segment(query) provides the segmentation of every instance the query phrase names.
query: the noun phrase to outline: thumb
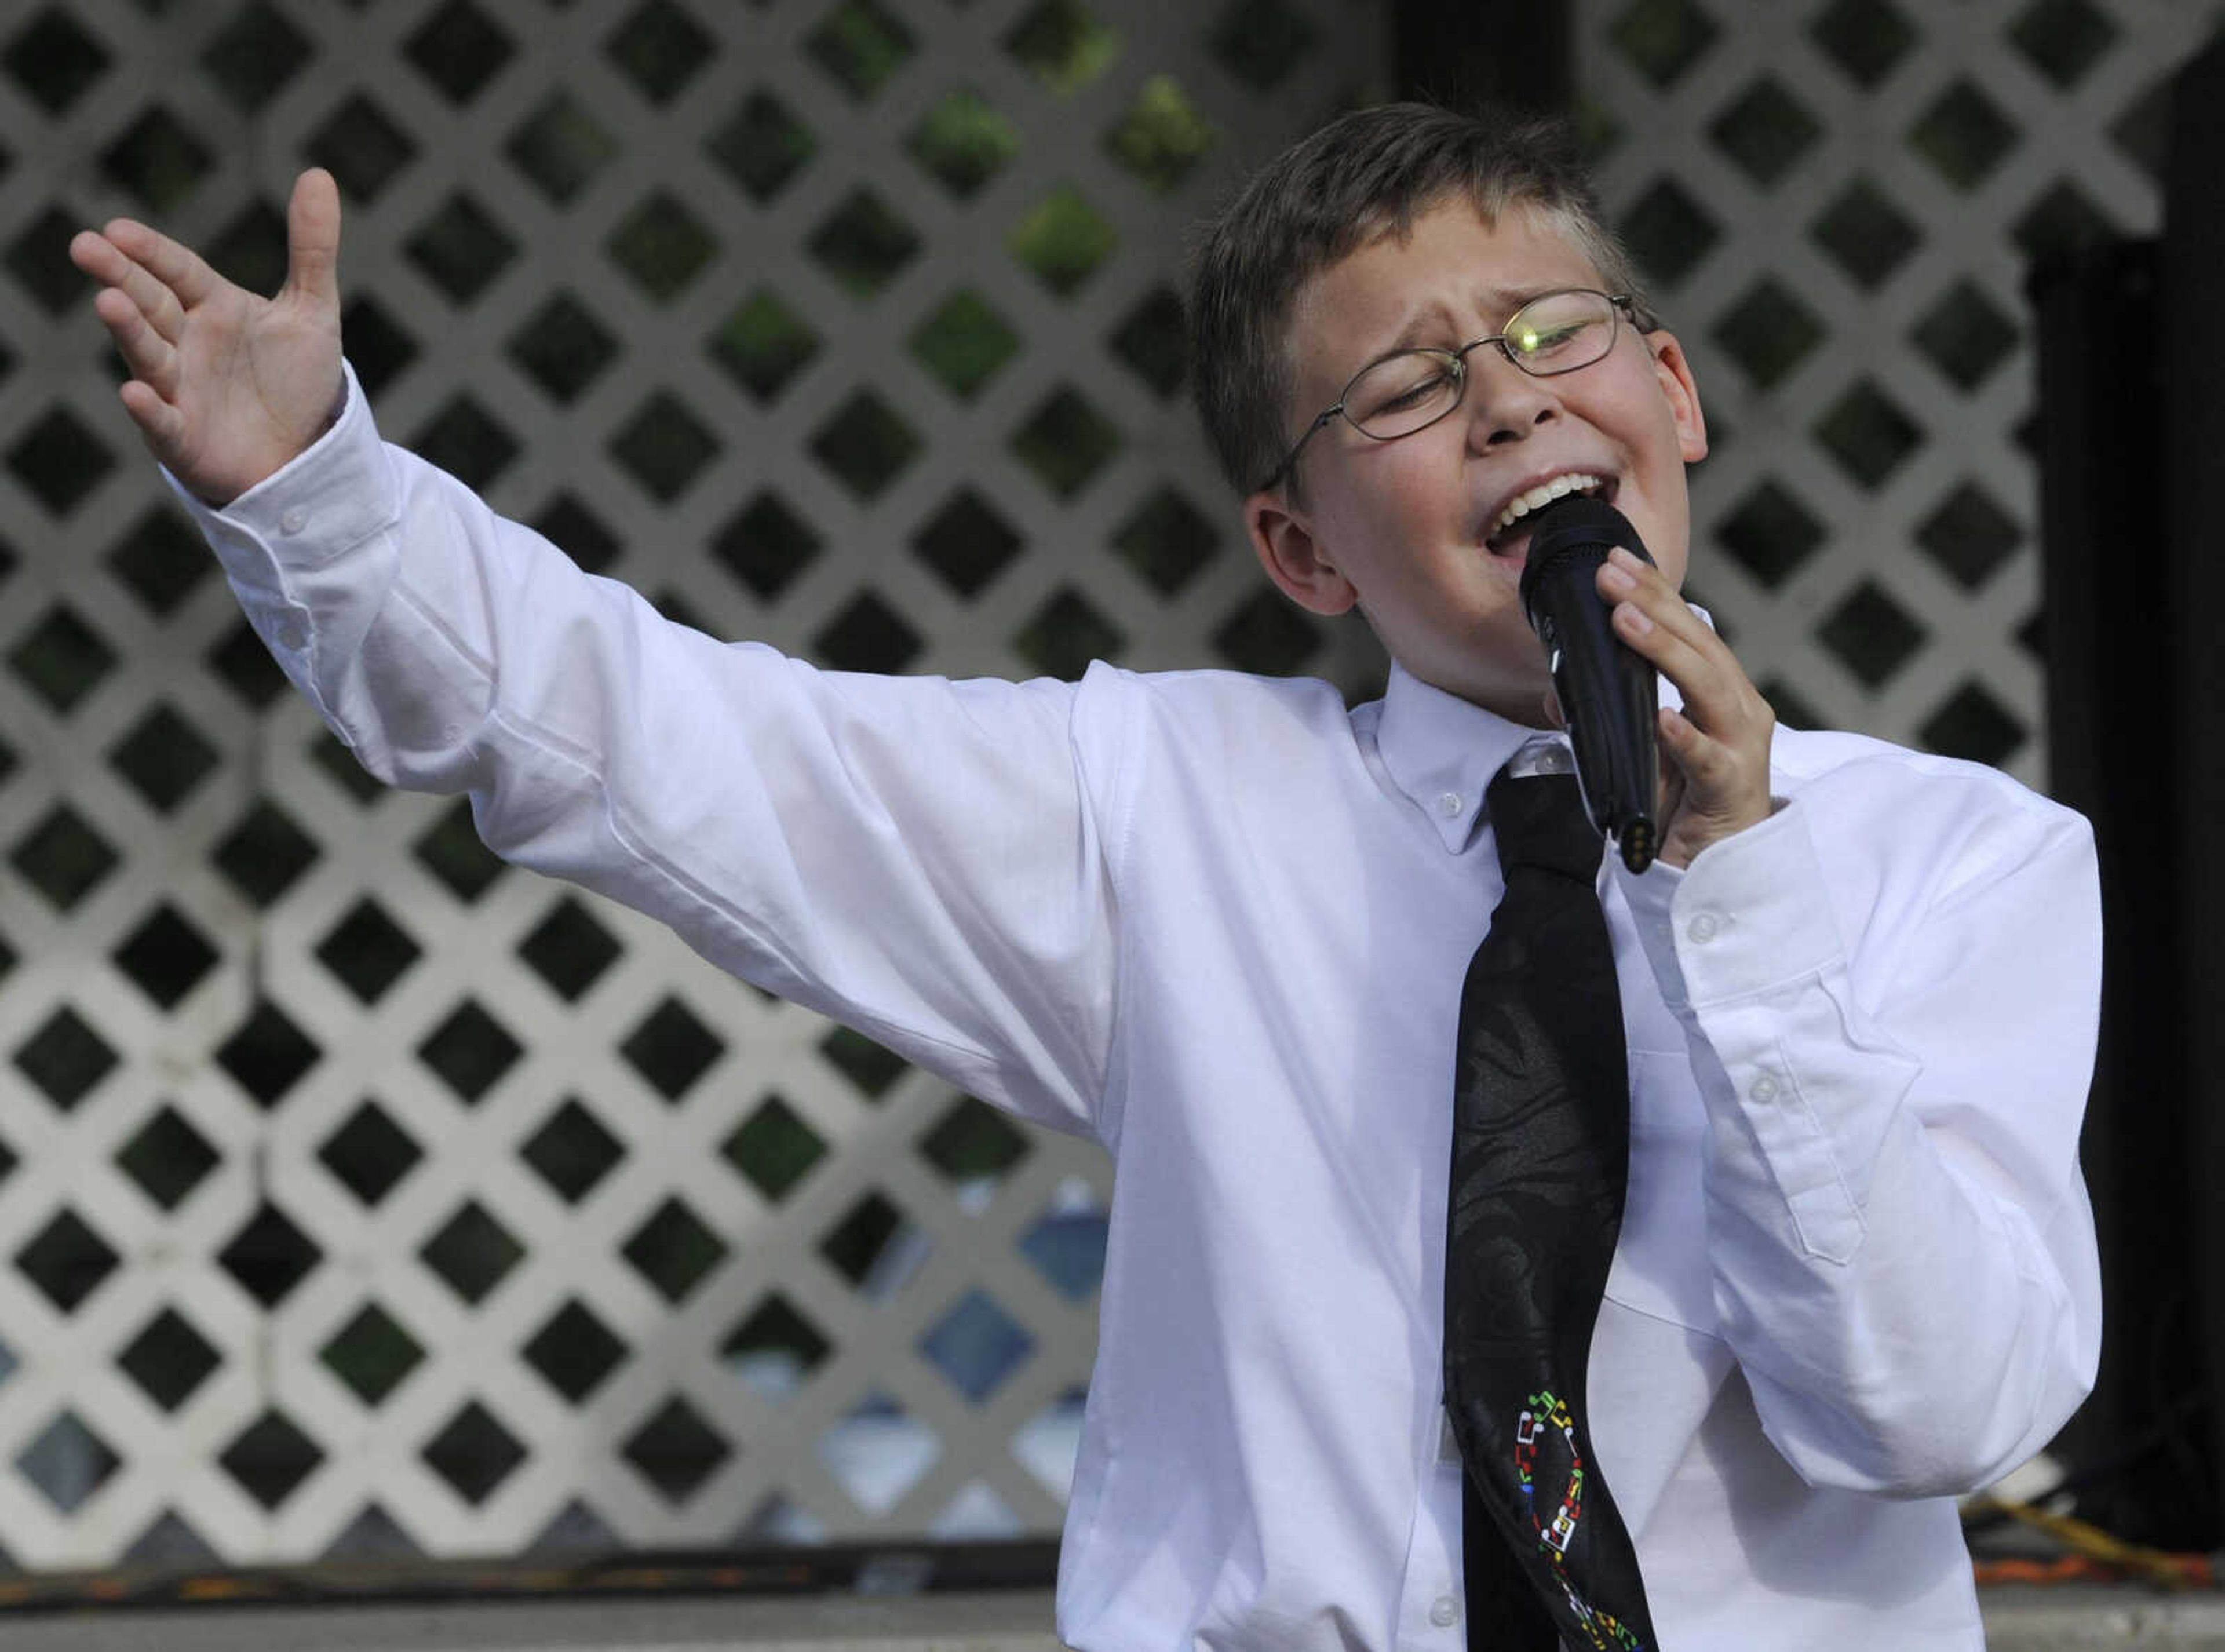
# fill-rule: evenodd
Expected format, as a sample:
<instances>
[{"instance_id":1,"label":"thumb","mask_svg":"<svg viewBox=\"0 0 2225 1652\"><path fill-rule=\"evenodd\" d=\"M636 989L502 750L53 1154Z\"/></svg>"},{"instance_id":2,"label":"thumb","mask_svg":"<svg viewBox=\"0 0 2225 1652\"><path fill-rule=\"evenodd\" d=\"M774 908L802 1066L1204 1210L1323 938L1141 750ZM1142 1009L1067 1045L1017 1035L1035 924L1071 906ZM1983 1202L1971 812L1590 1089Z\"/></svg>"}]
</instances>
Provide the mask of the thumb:
<instances>
[{"instance_id":1,"label":"thumb","mask_svg":"<svg viewBox=\"0 0 2225 1652\"><path fill-rule=\"evenodd\" d=\"M335 310L338 307L337 260L340 225L340 207L337 184L329 172L319 167L303 172L295 181L288 208L288 269L284 291Z\"/></svg>"}]
</instances>

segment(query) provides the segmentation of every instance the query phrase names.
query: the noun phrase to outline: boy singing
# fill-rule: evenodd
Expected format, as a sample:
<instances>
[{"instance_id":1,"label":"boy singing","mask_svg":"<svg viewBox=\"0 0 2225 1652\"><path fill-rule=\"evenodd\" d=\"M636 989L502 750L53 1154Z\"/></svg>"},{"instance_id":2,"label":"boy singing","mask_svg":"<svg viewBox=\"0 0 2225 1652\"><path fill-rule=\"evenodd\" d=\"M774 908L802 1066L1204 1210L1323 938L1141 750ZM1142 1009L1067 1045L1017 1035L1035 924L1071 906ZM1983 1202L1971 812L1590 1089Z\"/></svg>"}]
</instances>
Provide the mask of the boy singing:
<instances>
[{"instance_id":1,"label":"boy singing","mask_svg":"<svg viewBox=\"0 0 2225 1652\"><path fill-rule=\"evenodd\" d=\"M2085 823L1989 770L1850 736L1783 731L1722 639L1677 595L1690 547L1684 467L1707 451L1694 375L1553 136L1406 104L1346 116L1271 162L1211 226L1192 294L1197 400L1266 573L1311 611L1362 611L1396 662L1384 699L1349 712L1326 684L1209 672L1013 683L839 674L675 626L378 436L339 351L337 192L317 171L295 186L288 286L268 303L225 283L186 248L126 220L73 244L132 376L122 400L204 529L257 633L365 768L396 785L470 794L495 851L654 913L719 965L854 1026L976 1095L1106 1144L1118 1163L1095 1369L1061 1553L1059 1631L1087 1652L1246 1652L1649 1644L1683 1652L1983 1645L1953 1500L2044 1445L2091 1382L2100 1317L2092 1228L2075 1155L2094 1041L2100 920ZM1464 976L1505 891L1496 776L1562 768L1544 655L1517 600L1532 513L1570 491L1604 498L1638 530L1652 565L1619 551L1596 578L1618 635L1664 678L1660 861L1639 876L1608 858L1594 877L1627 1056L1627 1184L1584 1370L1583 1455L1524 1413L1522 1511L1493 1513L1549 1564L1612 1497L1640 1574L1611 1604L1532 1554L1519 1608L1477 1582L1485 1542L1446 1414L1448 1161Z\"/></svg>"}]
</instances>

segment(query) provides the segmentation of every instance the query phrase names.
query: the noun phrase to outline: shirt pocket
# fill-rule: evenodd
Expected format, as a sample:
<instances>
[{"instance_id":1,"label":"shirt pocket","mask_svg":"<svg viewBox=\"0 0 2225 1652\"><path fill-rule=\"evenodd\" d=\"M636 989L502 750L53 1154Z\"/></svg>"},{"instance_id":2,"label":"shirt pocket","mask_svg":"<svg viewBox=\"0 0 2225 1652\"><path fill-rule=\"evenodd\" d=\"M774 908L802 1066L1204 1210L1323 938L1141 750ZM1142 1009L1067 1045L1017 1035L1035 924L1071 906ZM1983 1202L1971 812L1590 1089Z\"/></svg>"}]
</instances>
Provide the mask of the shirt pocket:
<instances>
[{"instance_id":1,"label":"shirt pocket","mask_svg":"<svg viewBox=\"0 0 2225 1652\"><path fill-rule=\"evenodd\" d=\"M1682 1053L1632 1050L1628 1058L1631 1111L1630 1170L1623 1222L1606 1290L1606 1295L1626 1307L1709 1335L1719 1334L1707 1248L1702 1170L1706 1122L1702 1104L1687 1057Z\"/></svg>"}]
</instances>

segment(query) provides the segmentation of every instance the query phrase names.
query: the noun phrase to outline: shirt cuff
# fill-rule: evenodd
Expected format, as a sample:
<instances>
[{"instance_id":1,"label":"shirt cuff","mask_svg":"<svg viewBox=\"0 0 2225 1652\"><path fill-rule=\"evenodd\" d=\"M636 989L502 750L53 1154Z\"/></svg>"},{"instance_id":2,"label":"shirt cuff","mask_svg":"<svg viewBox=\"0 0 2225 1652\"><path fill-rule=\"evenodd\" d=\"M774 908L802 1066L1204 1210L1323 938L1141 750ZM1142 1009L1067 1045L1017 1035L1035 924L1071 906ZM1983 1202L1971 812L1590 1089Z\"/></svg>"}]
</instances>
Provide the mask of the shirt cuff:
<instances>
[{"instance_id":1,"label":"shirt cuff","mask_svg":"<svg viewBox=\"0 0 2225 1652\"><path fill-rule=\"evenodd\" d=\"M372 415L352 367L343 360L344 398L340 412L330 427L294 459L219 510L195 497L165 470L164 478L232 576L251 586L273 586L270 566L314 566L345 551L390 523L398 513L398 501Z\"/></svg>"},{"instance_id":2,"label":"shirt cuff","mask_svg":"<svg viewBox=\"0 0 2225 1652\"><path fill-rule=\"evenodd\" d=\"M1687 1000L1695 1009L1773 992L1824 971L1843 959L1843 946L1833 915L1831 898L1802 810L1796 801L1777 809L1769 818L1703 850L1674 888L1669 903L1669 934Z\"/></svg>"}]
</instances>

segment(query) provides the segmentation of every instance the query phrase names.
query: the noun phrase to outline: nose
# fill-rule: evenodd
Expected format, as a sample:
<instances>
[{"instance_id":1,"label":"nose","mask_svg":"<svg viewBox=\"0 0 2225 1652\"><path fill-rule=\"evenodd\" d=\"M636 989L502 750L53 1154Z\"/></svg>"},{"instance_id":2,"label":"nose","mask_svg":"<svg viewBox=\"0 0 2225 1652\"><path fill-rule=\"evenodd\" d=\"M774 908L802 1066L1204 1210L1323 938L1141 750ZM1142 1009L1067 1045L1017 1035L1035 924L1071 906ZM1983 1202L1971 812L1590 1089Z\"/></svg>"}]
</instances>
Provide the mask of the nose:
<instances>
[{"instance_id":1,"label":"nose","mask_svg":"<svg viewBox=\"0 0 2225 1652\"><path fill-rule=\"evenodd\" d=\"M1470 421L1470 445L1482 450L1524 440L1537 428L1558 417L1561 407L1551 381L1526 373L1509 361L1495 346L1487 345L1467 357L1466 413Z\"/></svg>"}]
</instances>

